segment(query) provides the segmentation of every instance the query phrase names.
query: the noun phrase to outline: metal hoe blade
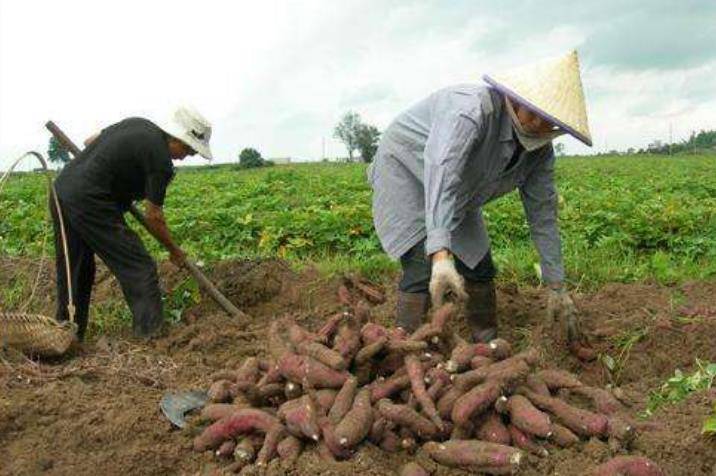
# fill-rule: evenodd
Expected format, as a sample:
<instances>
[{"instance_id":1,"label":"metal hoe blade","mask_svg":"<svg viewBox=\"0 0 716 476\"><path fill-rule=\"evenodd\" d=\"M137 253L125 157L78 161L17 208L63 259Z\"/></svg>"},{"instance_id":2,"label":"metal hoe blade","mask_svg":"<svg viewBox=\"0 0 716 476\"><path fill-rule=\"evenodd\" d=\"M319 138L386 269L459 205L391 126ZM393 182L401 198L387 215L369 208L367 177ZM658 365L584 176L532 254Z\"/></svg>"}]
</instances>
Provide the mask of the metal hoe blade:
<instances>
[{"instance_id":1,"label":"metal hoe blade","mask_svg":"<svg viewBox=\"0 0 716 476\"><path fill-rule=\"evenodd\" d=\"M207 392L200 390L192 390L194 391L176 392L169 392L165 393L160 402L160 409L169 420L177 427L182 428L186 427L185 415L190 411L204 406L208 399Z\"/></svg>"}]
</instances>

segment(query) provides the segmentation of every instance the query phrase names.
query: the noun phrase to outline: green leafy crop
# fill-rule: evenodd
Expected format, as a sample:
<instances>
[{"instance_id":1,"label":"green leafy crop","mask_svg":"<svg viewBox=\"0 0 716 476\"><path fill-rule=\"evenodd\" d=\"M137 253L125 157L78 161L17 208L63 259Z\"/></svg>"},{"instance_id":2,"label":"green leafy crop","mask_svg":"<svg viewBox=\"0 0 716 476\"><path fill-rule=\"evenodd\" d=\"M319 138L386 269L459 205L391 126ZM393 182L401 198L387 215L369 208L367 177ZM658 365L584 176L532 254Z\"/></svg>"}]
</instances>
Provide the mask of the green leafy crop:
<instances>
[{"instance_id":1,"label":"green leafy crop","mask_svg":"<svg viewBox=\"0 0 716 476\"><path fill-rule=\"evenodd\" d=\"M665 157L641 156L637 157L564 158L557 161L556 181L560 192L560 223L567 276L574 283L588 286L610 281L626 282L650 279L668 283L688 278L697 279L716 276L716 156ZM356 262L368 262L385 256L373 227L371 195L364 164L313 163L247 170L228 165L180 170L168 192L165 210L171 230L192 258L213 261L230 258L280 257L296 262L324 262L349 258ZM13 176L0 198L0 254L35 257L43 251L42 238L48 233L45 185L40 175L28 174ZM518 193L513 193L484 207L494 255L504 280L535 282L534 264L538 262ZM152 253L163 253L159 246L141 232ZM52 253L51 244L43 249Z\"/></svg>"},{"instance_id":2,"label":"green leafy crop","mask_svg":"<svg viewBox=\"0 0 716 476\"><path fill-rule=\"evenodd\" d=\"M662 386L659 390L651 393L648 400L646 409L643 413L644 416L651 416L656 409L666 404L678 403L683 400L691 394L698 391L707 390L711 388L716 377L716 363L705 363L696 359L697 369L692 375L684 374L681 370L677 369L673 377L669 378Z\"/></svg>"}]
</instances>

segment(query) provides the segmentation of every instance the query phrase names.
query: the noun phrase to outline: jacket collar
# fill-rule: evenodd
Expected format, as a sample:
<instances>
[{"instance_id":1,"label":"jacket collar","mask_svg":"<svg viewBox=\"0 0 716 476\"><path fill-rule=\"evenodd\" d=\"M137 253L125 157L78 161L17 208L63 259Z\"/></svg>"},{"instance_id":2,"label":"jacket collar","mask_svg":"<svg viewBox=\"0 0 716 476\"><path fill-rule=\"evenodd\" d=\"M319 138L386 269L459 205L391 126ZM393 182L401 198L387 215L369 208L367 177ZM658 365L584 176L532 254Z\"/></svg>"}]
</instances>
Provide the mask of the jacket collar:
<instances>
[{"instance_id":1,"label":"jacket collar","mask_svg":"<svg viewBox=\"0 0 716 476\"><path fill-rule=\"evenodd\" d=\"M504 98L502 102L502 106L500 109L500 116L501 114L500 123L499 138L500 142L514 141L513 127L512 120L509 114L505 108Z\"/></svg>"}]
</instances>

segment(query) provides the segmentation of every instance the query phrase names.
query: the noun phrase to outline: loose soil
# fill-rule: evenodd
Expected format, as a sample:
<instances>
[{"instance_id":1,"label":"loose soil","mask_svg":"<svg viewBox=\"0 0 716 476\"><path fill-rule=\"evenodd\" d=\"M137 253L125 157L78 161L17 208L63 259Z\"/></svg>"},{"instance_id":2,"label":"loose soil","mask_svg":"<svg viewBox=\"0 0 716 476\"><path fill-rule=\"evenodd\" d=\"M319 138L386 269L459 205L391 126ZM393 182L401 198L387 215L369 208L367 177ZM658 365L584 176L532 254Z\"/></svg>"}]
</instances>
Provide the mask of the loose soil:
<instances>
[{"instance_id":1,"label":"loose soil","mask_svg":"<svg viewBox=\"0 0 716 476\"><path fill-rule=\"evenodd\" d=\"M163 337L147 343L132 339L125 331L93 339L67 358L39 363L5 351L0 364L0 475L155 474L222 474L222 465L209 453L199 454L190 450L195 427L177 431L160 413L158 403L165 390L207 388L212 371L235 366L247 356L266 354L266 329L273 318L290 314L307 327L316 329L324 318L340 309L335 292L340 280L322 277L310 269L295 273L281 260L224 262L209 270L209 275L229 298L252 316L246 323L225 316L208 300L187 311L182 322L171 327ZM649 391L654 390L678 369L693 370L696 358L716 362L716 282L696 282L673 287L644 284L610 284L595 293L575 296L596 349L619 359L620 371L609 373L599 361L583 364L562 349L560 331L545 321L545 301L539 289L503 285L498 292L501 334L519 347L537 343L546 350L546 365L574 371L587 383L595 385L618 384L630 400L635 417L644 407ZM644 455L657 462L668 475L716 475L716 440L703 438L699 431L716 398L713 392L695 394L682 403L661 408L648 421L648 429L641 431L630 453ZM375 475L394 474L403 463L415 457L438 475L468 474L435 465L419 455L388 454L365 442L352 460L328 465L310 447L292 468L282 468L273 462L266 470L251 470L248 474L350 474ZM612 456L606 443L594 439L541 459L531 456L521 475L584 475ZM53 279L49 263L41 274L33 308L48 313L52 312ZM0 286L10 286L13 275L37 273L37 262L0 260ZM115 282L106 270L99 270L93 303L122 298ZM395 306L394 282L386 279L387 303L373 307L373 319L390 325ZM160 270L165 288L172 288L186 276L165 263ZM456 331L465 331L459 322Z\"/></svg>"}]
</instances>

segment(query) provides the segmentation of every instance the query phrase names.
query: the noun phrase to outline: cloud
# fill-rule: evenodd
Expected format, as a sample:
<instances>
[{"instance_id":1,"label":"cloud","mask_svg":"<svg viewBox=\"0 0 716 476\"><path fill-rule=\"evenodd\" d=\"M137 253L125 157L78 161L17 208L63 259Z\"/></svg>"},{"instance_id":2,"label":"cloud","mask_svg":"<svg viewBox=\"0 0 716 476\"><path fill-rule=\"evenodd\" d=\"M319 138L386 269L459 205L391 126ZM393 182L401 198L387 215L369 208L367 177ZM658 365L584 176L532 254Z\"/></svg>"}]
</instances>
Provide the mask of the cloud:
<instances>
[{"instance_id":1,"label":"cloud","mask_svg":"<svg viewBox=\"0 0 716 476\"><path fill-rule=\"evenodd\" d=\"M52 117L77 141L106 125L129 115L162 116L178 103L190 102L214 122L213 147L218 160L233 161L241 147L257 147L265 156L322 157L324 141L329 155L344 154L342 145L331 137L334 125L349 108L357 111L365 120L383 129L402 110L439 88L456 83L480 81L481 74L579 48L595 149L642 146L655 138L667 139L670 120L676 137L686 136L693 128L714 128L716 43L716 3L708 0L558 1L515 0L471 1L326 0L243 2L208 1L200 7L187 0L105 2L18 0L0 0L0 170L20 153L32 147L44 152L48 137L41 124ZM569 152L591 151L572 139L564 139Z\"/></svg>"}]
</instances>

